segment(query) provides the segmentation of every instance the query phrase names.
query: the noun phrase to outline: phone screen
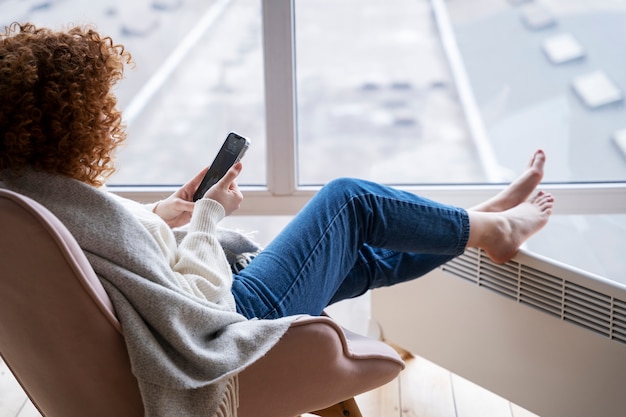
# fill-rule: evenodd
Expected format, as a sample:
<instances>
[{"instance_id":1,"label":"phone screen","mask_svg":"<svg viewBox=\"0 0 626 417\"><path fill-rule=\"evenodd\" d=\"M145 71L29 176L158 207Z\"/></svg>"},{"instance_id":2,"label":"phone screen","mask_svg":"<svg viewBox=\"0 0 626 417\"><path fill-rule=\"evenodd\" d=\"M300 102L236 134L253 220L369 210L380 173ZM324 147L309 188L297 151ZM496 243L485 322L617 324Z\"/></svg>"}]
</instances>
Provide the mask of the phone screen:
<instances>
[{"instance_id":1,"label":"phone screen","mask_svg":"<svg viewBox=\"0 0 626 417\"><path fill-rule=\"evenodd\" d=\"M248 139L233 132L230 132L227 137L193 197L193 201L197 201L198 199L202 198L208 189L220 180L232 166L242 158L250 143Z\"/></svg>"}]
</instances>

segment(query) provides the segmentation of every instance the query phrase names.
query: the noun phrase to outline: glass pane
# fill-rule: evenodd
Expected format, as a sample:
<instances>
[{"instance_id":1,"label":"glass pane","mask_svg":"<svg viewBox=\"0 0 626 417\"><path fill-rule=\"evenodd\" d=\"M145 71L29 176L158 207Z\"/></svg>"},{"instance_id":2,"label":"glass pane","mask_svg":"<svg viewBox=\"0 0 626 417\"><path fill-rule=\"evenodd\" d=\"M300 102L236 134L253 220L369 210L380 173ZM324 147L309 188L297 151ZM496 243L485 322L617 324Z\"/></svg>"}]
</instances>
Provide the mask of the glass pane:
<instances>
[{"instance_id":1,"label":"glass pane","mask_svg":"<svg viewBox=\"0 0 626 417\"><path fill-rule=\"evenodd\" d=\"M420 2L409 0L341 0L296 0L298 119L301 184L321 183L340 175L358 176L396 184L430 182L505 182L521 170L534 150L543 147L549 158L545 179L549 182L626 181L626 117L623 100L626 83L626 49L622 48L626 32L626 2L611 0L588 1L554 0L538 2L527 0L463 0Z\"/></svg>"},{"instance_id":2,"label":"glass pane","mask_svg":"<svg viewBox=\"0 0 626 417\"><path fill-rule=\"evenodd\" d=\"M626 262L623 254L626 243L626 214L619 215L575 215L552 216L546 227L537 235L531 238L527 244L527 249L558 261L612 280L626 286Z\"/></svg>"},{"instance_id":3,"label":"glass pane","mask_svg":"<svg viewBox=\"0 0 626 417\"><path fill-rule=\"evenodd\" d=\"M611 0L578 1L567 0L533 1L511 0L464 0L446 2L452 27L477 105L486 128L489 141L501 165L510 166L536 148L545 148L549 158L545 180L564 182L595 181L626 181L626 116L623 99L626 82L626 50L623 46L626 35L626 2Z\"/></svg>"},{"instance_id":4,"label":"glass pane","mask_svg":"<svg viewBox=\"0 0 626 417\"><path fill-rule=\"evenodd\" d=\"M477 182L485 180L457 95L455 86L428 2L409 0L296 0L295 5L298 117L299 177L301 184L320 184L339 176L354 176L395 184L472 181Z\"/></svg>"},{"instance_id":5,"label":"glass pane","mask_svg":"<svg viewBox=\"0 0 626 417\"><path fill-rule=\"evenodd\" d=\"M185 182L212 161L228 131L233 130L251 139L252 146L245 159L245 168L240 178L242 184L265 184L265 127L260 0L220 1L188 0L99 0L93 1L71 0L40 3L11 0L0 3L0 23L6 25L14 21L29 21L38 25L59 28L74 24L94 24L101 34L111 36L116 43L123 44L133 56L136 66L126 68L126 77L119 84L116 91L128 126L128 140L118 153L118 171L110 180L110 184L179 184Z\"/></svg>"}]
</instances>

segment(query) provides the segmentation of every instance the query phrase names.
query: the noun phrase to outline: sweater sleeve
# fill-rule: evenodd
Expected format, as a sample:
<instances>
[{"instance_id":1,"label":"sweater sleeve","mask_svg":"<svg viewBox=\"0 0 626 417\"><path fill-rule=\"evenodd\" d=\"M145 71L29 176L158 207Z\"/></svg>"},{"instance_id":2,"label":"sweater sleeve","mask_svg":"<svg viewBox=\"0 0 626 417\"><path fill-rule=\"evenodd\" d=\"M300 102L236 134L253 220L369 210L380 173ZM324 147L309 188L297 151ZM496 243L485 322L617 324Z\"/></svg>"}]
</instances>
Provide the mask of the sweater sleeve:
<instances>
[{"instance_id":1,"label":"sweater sleeve","mask_svg":"<svg viewBox=\"0 0 626 417\"><path fill-rule=\"evenodd\" d=\"M152 205L144 205L128 200L122 202L149 232L157 242L162 252L179 281L182 288L196 296L207 300L229 310L235 311L235 303L231 292L232 280L232 273L224 252L217 238L216 232L218 223L225 215L223 207L214 200L206 199L201 199L196 202L193 214L184 237L178 244L172 229L157 215L151 209Z\"/></svg>"},{"instance_id":2,"label":"sweater sleeve","mask_svg":"<svg viewBox=\"0 0 626 417\"><path fill-rule=\"evenodd\" d=\"M210 301L215 302L227 301L228 307L234 310L235 306L231 292L232 280L232 273L224 252L217 238L217 224L225 215L223 207L215 201L208 199L199 199L196 203L193 215L186 234L177 247L176 254L172 267L174 271L184 277L189 284L193 292L201 294ZM169 239L173 239L175 244L175 238L170 228L163 222L169 230Z\"/></svg>"}]
</instances>

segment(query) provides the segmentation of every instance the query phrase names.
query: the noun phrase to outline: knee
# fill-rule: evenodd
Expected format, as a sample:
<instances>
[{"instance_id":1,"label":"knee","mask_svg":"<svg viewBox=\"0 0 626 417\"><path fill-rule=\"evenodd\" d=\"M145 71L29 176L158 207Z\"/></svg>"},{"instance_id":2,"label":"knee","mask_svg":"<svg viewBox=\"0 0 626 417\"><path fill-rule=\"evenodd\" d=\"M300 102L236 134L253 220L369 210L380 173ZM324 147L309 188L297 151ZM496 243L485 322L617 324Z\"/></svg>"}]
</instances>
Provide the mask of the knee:
<instances>
[{"instance_id":1,"label":"knee","mask_svg":"<svg viewBox=\"0 0 626 417\"><path fill-rule=\"evenodd\" d=\"M341 177L332 180L325 185L322 189L327 191L345 193L349 194L353 194L355 190L360 190L364 188L364 181L355 178L345 177Z\"/></svg>"},{"instance_id":2,"label":"knee","mask_svg":"<svg viewBox=\"0 0 626 417\"><path fill-rule=\"evenodd\" d=\"M337 197L341 197L344 199L350 199L356 196L361 195L368 194L369 192L368 182L360 179L345 177L340 177L332 180L322 187L320 193L328 196Z\"/></svg>"}]
</instances>

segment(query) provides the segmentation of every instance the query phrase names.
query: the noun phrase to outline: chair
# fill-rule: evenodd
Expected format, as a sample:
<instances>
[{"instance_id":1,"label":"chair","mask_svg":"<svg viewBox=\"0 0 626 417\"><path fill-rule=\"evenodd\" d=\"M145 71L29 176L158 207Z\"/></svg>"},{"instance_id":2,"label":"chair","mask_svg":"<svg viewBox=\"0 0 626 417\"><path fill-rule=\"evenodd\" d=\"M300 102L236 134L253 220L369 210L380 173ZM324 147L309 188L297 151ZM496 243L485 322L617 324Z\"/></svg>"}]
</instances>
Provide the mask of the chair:
<instances>
[{"instance_id":1,"label":"chair","mask_svg":"<svg viewBox=\"0 0 626 417\"><path fill-rule=\"evenodd\" d=\"M35 201L11 191L0 188L0 354L37 409L46 417L103 416L143 416L143 406L137 382L131 371L128 355L121 331L110 300L74 238L54 215ZM404 363L398 354L386 344L345 331L328 317L307 317L295 321L281 341L265 356L239 375L241 417L290 417L315 410L322 416L361 416L351 397L381 385L395 378L404 367Z\"/></svg>"}]
</instances>

